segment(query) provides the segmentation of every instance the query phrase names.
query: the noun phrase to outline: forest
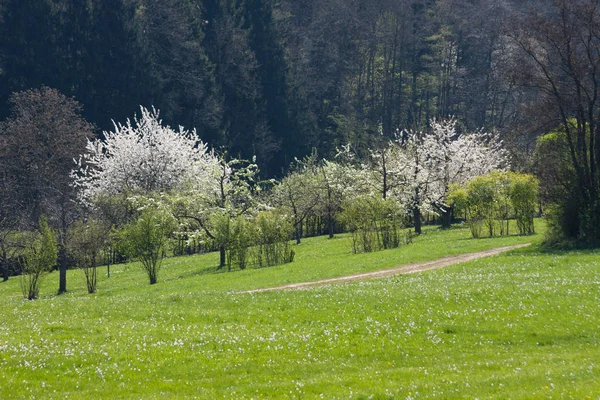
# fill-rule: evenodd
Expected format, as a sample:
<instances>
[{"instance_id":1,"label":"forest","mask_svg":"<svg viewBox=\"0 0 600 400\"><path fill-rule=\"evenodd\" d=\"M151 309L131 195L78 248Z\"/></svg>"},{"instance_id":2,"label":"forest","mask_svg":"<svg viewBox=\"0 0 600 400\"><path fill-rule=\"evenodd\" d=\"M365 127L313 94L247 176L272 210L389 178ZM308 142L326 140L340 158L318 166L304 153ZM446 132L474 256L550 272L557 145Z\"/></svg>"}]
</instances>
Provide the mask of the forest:
<instances>
[{"instance_id":1,"label":"forest","mask_svg":"<svg viewBox=\"0 0 600 400\"><path fill-rule=\"evenodd\" d=\"M542 121L534 109L539 98L534 86L520 84L524 77L510 32L517 32L516 21L549 12L551 1L439 0L333 0L324 2L309 0L86 0L1 0L0 9L0 121L9 116L8 100L11 93L43 86L54 88L83 104L83 117L93 125L95 136L112 128L112 121L124 121L138 111L140 106L159 109L166 124L196 129L199 137L216 149L225 149L237 158L256 158L264 177L281 176L293 160L310 154L314 148L323 158L334 155L338 147L351 142L363 156L383 138L390 138L403 129L426 129L432 120L455 116L464 130L497 129L514 143L515 157L522 157L535 146L532 138L557 126L556 121Z\"/></svg>"}]
</instances>

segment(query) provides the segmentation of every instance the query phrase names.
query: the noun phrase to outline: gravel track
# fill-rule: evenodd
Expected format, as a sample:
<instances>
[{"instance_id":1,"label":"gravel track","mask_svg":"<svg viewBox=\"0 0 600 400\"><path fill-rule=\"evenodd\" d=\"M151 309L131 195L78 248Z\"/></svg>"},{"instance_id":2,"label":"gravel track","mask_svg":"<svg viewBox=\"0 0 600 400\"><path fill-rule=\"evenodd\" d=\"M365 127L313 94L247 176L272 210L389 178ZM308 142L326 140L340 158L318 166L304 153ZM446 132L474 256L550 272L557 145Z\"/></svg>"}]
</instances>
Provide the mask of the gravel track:
<instances>
[{"instance_id":1,"label":"gravel track","mask_svg":"<svg viewBox=\"0 0 600 400\"><path fill-rule=\"evenodd\" d=\"M354 281L394 276L396 275L407 274L436 269L498 254L504 252L529 246L531 243L503 247L477 252L445 257L430 261L419 263L404 264L393 268L365 273L346 276L315 281L295 283L274 287L258 289L240 292L241 293L261 293L259 292L299 289L315 286L331 284L345 283Z\"/></svg>"}]
</instances>

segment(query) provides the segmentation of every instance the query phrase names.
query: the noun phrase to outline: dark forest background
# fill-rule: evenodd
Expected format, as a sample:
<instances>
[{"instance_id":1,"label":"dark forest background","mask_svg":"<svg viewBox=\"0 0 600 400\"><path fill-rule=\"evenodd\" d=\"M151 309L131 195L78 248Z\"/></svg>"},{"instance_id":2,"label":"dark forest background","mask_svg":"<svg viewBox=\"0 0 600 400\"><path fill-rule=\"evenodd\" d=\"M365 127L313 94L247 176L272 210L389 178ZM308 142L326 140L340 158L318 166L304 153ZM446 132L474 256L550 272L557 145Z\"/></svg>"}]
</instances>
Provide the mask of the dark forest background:
<instances>
[{"instance_id":1,"label":"dark forest background","mask_svg":"<svg viewBox=\"0 0 600 400\"><path fill-rule=\"evenodd\" d=\"M499 129L510 140L519 139L518 149L527 151L527 132L533 137L537 128L530 117L531 94L511 79L511 47L503 38L511 20L532 10L543 14L548 2L512 0L327 0L0 0L0 121L8 116L8 97L14 92L48 85L82 103L85 118L96 126L97 134L112 128L112 122L130 119L141 105L160 109L164 123L196 129L200 137L215 147L245 158L255 156L265 176L280 175L295 157L303 157L315 149L323 156L331 156L339 145L352 141L359 153L401 129L424 129L432 118L457 117L465 129Z\"/></svg>"}]
</instances>

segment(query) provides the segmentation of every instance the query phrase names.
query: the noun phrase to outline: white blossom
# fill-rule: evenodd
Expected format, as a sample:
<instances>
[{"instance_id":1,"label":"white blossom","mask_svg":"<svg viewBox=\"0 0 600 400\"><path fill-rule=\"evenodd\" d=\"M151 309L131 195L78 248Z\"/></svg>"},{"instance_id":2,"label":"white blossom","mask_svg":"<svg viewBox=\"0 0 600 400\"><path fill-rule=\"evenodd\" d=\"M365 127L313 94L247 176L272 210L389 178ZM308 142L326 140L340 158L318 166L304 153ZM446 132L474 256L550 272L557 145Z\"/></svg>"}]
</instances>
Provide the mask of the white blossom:
<instances>
[{"instance_id":1,"label":"white blossom","mask_svg":"<svg viewBox=\"0 0 600 400\"><path fill-rule=\"evenodd\" d=\"M72 171L74 185L80 189L82 202L89 203L97 194L113 195L123 193L147 193L159 191L167 191L181 187L192 179L201 180L213 172L215 157L208 149L206 144L196 138L196 131L188 131L180 127L177 131L167 126L163 126L157 110L148 110L141 106L141 115L132 121L128 120L125 124L114 123L114 132L104 132L104 138L88 142L86 153L77 160L77 168Z\"/></svg>"},{"instance_id":2,"label":"white blossom","mask_svg":"<svg viewBox=\"0 0 600 400\"><path fill-rule=\"evenodd\" d=\"M487 174L489 171L503 169L507 163L507 153L502 147L502 143L495 133L480 132L460 134L456 131L456 119L432 122L430 132L404 132L404 143L399 139L392 143L391 148L402 150L390 152L388 156L393 160L390 167L397 176L391 175L395 180L401 180L401 184L393 185L394 193L409 210L417 206L423 212L431 212L436 213L446 208L446 198L451 184L462 184L474 177Z\"/></svg>"}]
</instances>

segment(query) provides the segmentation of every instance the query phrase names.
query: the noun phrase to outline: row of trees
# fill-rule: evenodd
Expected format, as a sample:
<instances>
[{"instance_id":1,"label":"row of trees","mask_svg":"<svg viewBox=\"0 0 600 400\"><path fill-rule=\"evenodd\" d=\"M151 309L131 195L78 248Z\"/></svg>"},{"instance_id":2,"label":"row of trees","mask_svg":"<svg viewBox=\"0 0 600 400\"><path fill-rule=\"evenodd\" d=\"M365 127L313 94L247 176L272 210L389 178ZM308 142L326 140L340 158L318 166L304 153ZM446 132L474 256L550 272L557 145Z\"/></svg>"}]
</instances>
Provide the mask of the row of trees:
<instances>
[{"instance_id":1,"label":"row of trees","mask_svg":"<svg viewBox=\"0 0 600 400\"><path fill-rule=\"evenodd\" d=\"M158 214L145 215L147 203L160 210L173 221L177 220L181 225L179 230L210 247L218 247L221 253L220 266L245 268L249 265L266 266L293 260L293 252L287 244L292 228L298 245L302 235L302 226L310 216L321 215L326 221L329 234L333 237L335 224L341 222L363 238L360 242L361 251L397 247L404 239L401 230L408 215L415 223L415 231L420 234L422 213L440 210L451 214L451 206L446 204L450 185L462 183L475 176L503 166L506 162L506 155L496 137L482 133L464 134L457 132L455 120L434 122L428 132L399 132L396 138L372 153L370 160L361 162L350 146L343 148L334 161L319 159L316 154L295 162L290 173L280 181L259 182L255 164L227 158L227 154L217 154L201 141L194 140L194 134L181 128L177 132L161 123L158 112L142 108L140 116L124 125L116 124L114 131L105 134L104 139L90 142L71 175L81 202L98 218L111 221L114 228L121 232L119 237L123 243L133 243L134 249L142 248L139 240L129 241L140 232L150 232L150 224L156 227L165 225L157 220L150 222L150 217ZM151 283L156 283L157 265L162 254L154 248L150 256L138 255L149 274ZM374 225L366 226L361 204L372 204ZM376 240L367 239L366 231L375 232ZM172 226L168 229L172 234L176 228Z\"/></svg>"},{"instance_id":2,"label":"row of trees","mask_svg":"<svg viewBox=\"0 0 600 400\"><path fill-rule=\"evenodd\" d=\"M141 104L160 107L166 120L198 128L197 135L217 148L225 149L236 159L250 159L254 154L265 176L282 176L295 157L302 159L316 147L320 155L332 160L339 146L350 141L361 160L369 157L373 148L394 138L399 129L425 130L433 120L456 114L462 125L459 130L498 129L510 149L515 167L543 175L541 193L553 216L553 232L562 239L596 242L598 237L600 149L600 123L598 74L600 63L600 0L492 0L399 0L364 2L345 0L324 3L313 0L184 0L90 0L83 2L68 0L0 0L0 117L12 133L22 128L12 125L11 94L47 84L84 103L87 122L75 130L81 134L52 149L42 145L23 153L23 159L5 163L8 169L17 164L34 191L18 201L38 203L41 211L50 206L48 194L37 200L36 188L53 186L38 179L51 163L32 162L47 154L78 154L84 137L110 130L110 117L122 122ZM536 146L536 137L555 130L564 132L558 140L546 140ZM55 201L71 191L53 187L55 209L69 201ZM28 128L21 131L24 139L34 131L39 139L43 131ZM58 132L66 132L78 125L73 121ZM65 239L65 228L60 228L59 243ZM21 143L11 144L17 151Z\"/></svg>"},{"instance_id":3,"label":"row of trees","mask_svg":"<svg viewBox=\"0 0 600 400\"><path fill-rule=\"evenodd\" d=\"M217 153L197 138L196 133L182 128L175 130L162 123L158 111L142 108L139 115L123 124L118 123L99 140L88 140L78 128L88 127L79 115L79 105L52 89L44 88L14 95L15 112L2 127L2 161L6 167L2 176L3 198L3 249L9 249L20 231L32 230L41 215L48 215L50 224L57 230L59 264L64 272L72 258L85 269L90 292L95 290L95 266L104 247L113 245L120 253L141 260L152 284L156 282L161 259L166 253L170 236L200 243L205 250L220 249L220 266L244 268L248 265L265 266L293 260L293 253L286 243L291 229L298 245L309 221L319 218L331 237L342 226L356 233L374 232L376 239L362 242L354 251L394 247L405 241L400 230L410 218L419 234L421 215L428 213L450 214L453 208L447 201L450 185L463 183L475 176L506 165L507 156L495 134L460 133L455 120L434 122L428 131L399 131L393 140L382 139L379 148L372 150L368 158L361 158L352 146L343 147L333 160L322 159L315 153L293 163L288 174L280 180L260 181L257 164L229 157L227 152ZM361 200L372 206L372 225L361 221ZM42 170L20 156L40 150L38 144L45 145L45 153L34 155ZM66 274L61 273L61 291L66 290ZM31 142L18 141L21 134L31 135ZM6 251L2 260L5 268L10 256ZM384 220L393 215L389 225ZM74 123L76 128L66 129Z\"/></svg>"}]
</instances>

